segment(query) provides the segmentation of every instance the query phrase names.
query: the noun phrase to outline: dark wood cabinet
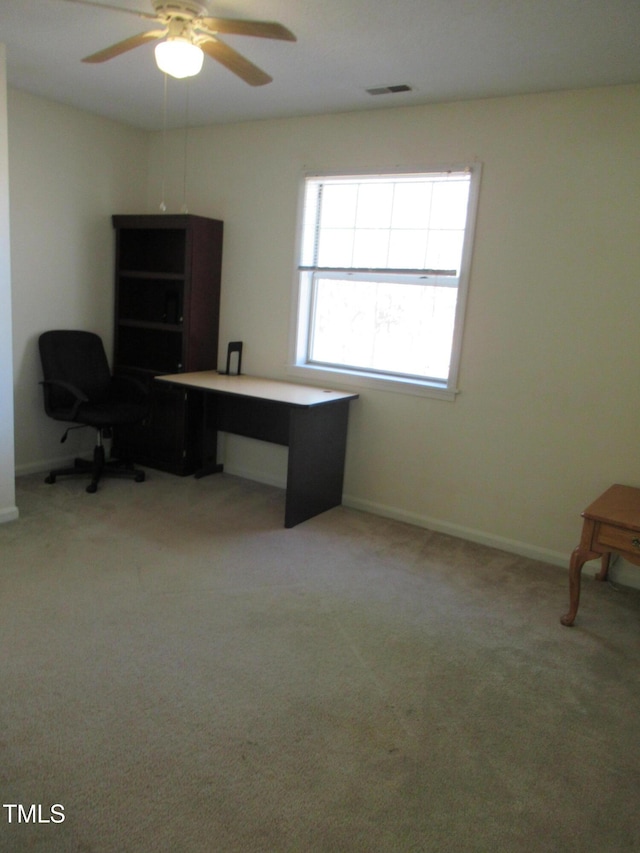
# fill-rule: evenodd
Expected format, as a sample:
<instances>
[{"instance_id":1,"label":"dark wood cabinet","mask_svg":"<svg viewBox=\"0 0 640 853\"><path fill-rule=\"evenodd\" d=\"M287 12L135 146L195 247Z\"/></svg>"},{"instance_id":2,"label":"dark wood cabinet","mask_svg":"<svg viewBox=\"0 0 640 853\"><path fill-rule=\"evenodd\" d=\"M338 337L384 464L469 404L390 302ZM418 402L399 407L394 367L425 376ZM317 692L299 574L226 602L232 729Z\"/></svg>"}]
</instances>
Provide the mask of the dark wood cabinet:
<instances>
[{"instance_id":1,"label":"dark wood cabinet","mask_svg":"<svg viewBox=\"0 0 640 853\"><path fill-rule=\"evenodd\" d=\"M112 218L116 236L115 287L114 372L134 375L148 383L150 390L150 415L143 425L118 429L114 436L113 455L129 458L140 464L181 475L191 474L202 465L200 457L202 417L200 396L154 382L154 377L162 374L214 369L217 365L223 226L221 221L188 214L178 215L116 215Z\"/></svg>"}]
</instances>

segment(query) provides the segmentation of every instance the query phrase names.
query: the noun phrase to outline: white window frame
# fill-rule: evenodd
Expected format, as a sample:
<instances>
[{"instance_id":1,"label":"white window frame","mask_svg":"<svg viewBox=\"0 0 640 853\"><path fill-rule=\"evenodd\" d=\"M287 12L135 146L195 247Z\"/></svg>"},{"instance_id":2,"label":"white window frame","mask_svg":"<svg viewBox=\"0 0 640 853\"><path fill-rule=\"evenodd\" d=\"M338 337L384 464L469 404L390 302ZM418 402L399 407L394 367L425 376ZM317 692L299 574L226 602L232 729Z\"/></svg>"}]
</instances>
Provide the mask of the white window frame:
<instances>
[{"instance_id":1,"label":"white window frame","mask_svg":"<svg viewBox=\"0 0 640 853\"><path fill-rule=\"evenodd\" d=\"M288 373L301 379L314 383L389 390L397 392L454 400L457 394L463 330L481 173L481 164L474 164L398 169L362 170L342 172L306 172L301 177L298 208L295 268ZM310 363L308 359L311 326L313 322L313 272L299 268L302 249L305 192L308 179L330 178L365 178L370 177L424 175L449 172L466 172L471 176L461 264L458 276L441 277L439 284L458 287L449 376L446 381L339 366ZM400 280L411 282L411 271L394 276L392 272L383 274L361 273L354 271L353 277L389 281ZM424 283L424 271L415 273L415 282ZM339 273L327 272L325 277L333 277Z\"/></svg>"}]
</instances>

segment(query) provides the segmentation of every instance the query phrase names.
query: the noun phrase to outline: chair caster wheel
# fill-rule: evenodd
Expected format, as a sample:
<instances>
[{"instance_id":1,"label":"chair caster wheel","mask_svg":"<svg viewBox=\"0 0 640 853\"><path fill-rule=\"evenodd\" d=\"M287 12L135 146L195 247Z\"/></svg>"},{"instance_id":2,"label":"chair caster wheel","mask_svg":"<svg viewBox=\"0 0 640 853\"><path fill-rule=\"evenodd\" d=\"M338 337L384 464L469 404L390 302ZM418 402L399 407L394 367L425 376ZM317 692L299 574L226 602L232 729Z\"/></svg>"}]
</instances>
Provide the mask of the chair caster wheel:
<instances>
[{"instance_id":1,"label":"chair caster wheel","mask_svg":"<svg viewBox=\"0 0 640 853\"><path fill-rule=\"evenodd\" d=\"M48 484L53 484L57 481L56 480L55 476L51 475L49 475L45 478L44 482Z\"/></svg>"},{"instance_id":2,"label":"chair caster wheel","mask_svg":"<svg viewBox=\"0 0 640 853\"><path fill-rule=\"evenodd\" d=\"M140 472L134 477L134 481L139 483L140 482L144 482L145 480L145 474L144 472Z\"/></svg>"},{"instance_id":3,"label":"chair caster wheel","mask_svg":"<svg viewBox=\"0 0 640 853\"><path fill-rule=\"evenodd\" d=\"M86 491L88 493L93 493L97 492L97 484L93 483L91 483L87 486Z\"/></svg>"}]
</instances>

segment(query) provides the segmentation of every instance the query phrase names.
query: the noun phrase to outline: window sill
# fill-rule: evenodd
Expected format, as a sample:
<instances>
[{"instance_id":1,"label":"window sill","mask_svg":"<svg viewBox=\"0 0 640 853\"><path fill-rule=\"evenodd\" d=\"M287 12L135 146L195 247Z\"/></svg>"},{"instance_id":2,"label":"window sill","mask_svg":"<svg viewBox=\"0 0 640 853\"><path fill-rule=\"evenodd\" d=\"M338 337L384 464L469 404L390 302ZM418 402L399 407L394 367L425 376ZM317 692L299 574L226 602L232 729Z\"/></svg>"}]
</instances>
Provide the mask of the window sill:
<instances>
[{"instance_id":1,"label":"window sill","mask_svg":"<svg viewBox=\"0 0 640 853\"><path fill-rule=\"evenodd\" d=\"M288 365L287 372L291 375L313 384L333 385L351 390L362 388L386 391L416 396L427 397L450 401L454 401L459 392L448 388L443 384L439 384L435 382L423 382L413 379L394 378L381 376L364 372L341 369L335 369L304 364Z\"/></svg>"}]
</instances>

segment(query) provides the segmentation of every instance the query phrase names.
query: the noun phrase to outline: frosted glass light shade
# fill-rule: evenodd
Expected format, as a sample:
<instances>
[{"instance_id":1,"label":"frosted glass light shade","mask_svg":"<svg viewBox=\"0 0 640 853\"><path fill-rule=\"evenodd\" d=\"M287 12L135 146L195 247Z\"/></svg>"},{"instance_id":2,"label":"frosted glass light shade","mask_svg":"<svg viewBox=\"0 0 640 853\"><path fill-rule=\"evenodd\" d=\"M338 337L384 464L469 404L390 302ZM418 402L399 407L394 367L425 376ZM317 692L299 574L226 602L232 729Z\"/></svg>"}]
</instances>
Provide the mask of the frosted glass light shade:
<instances>
[{"instance_id":1,"label":"frosted glass light shade","mask_svg":"<svg viewBox=\"0 0 640 853\"><path fill-rule=\"evenodd\" d=\"M160 70L176 78L183 78L197 75L202 68L204 56L203 52L198 46L183 38L173 38L159 43L155 49L155 56L157 65Z\"/></svg>"}]
</instances>

